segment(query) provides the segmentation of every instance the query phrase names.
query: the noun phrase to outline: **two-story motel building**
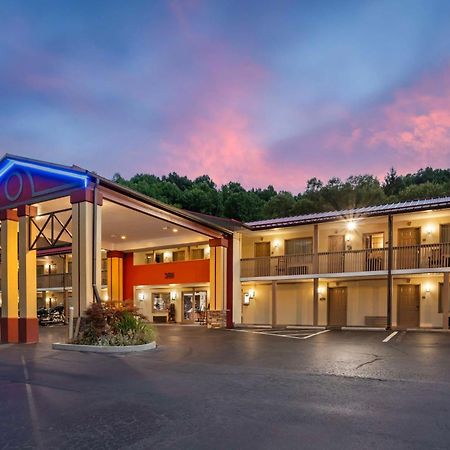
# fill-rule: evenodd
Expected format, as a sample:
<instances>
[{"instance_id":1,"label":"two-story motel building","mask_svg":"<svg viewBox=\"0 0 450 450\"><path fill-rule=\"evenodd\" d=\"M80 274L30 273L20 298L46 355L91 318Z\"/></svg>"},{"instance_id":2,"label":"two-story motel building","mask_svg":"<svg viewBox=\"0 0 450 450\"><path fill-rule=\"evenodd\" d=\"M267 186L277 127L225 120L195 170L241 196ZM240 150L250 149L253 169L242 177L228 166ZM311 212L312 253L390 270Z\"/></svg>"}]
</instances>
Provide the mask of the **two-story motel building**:
<instances>
[{"instance_id":1,"label":"two-story motel building","mask_svg":"<svg viewBox=\"0 0 450 450\"><path fill-rule=\"evenodd\" d=\"M242 224L236 221L198 214L171 207L76 166L69 167L6 154L0 162L1 280L1 342L36 342L38 338L37 307L62 305L74 307L75 315L81 315L93 300L130 302L137 306L151 321L214 325L231 327L248 325L392 328L408 329L425 328L448 329L449 318L450 224L450 198L443 198L307 215Z\"/></svg>"}]
</instances>

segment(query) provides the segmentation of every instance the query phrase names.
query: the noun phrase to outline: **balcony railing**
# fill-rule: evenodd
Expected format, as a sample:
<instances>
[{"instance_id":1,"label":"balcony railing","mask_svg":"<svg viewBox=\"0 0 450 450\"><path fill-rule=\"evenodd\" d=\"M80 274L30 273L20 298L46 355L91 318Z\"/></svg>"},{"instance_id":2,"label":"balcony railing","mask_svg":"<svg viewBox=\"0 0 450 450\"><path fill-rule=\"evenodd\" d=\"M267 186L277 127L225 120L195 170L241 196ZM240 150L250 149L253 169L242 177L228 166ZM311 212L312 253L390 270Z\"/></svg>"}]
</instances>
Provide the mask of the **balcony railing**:
<instances>
[{"instance_id":1,"label":"balcony railing","mask_svg":"<svg viewBox=\"0 0 450 450\"><path fill-rule=\"evenodd\" d=\"M241 278L257 277L288 276L304 275L384 271L388 271L388 248L370 249L335 252L325 252L316 254L275 256L271 257L245 258L241 260ZM393 253L392 270L409 269L426 269L450 267L450 243L443 244L431 244L411 246L393 247Z\"/></svg>"},{"instance_id":2,"label":"balcony railing","mask_svg":"<svg viewBox=\"0 0 450 450\"><path fill-rule=\"evenodd\" d=\"M37 276L37 288L42 289L61 288L63 287L68 288L72 286L72 274L70 273L61 274L51 274L41 275Z\"/></svg>"}]
</instances>

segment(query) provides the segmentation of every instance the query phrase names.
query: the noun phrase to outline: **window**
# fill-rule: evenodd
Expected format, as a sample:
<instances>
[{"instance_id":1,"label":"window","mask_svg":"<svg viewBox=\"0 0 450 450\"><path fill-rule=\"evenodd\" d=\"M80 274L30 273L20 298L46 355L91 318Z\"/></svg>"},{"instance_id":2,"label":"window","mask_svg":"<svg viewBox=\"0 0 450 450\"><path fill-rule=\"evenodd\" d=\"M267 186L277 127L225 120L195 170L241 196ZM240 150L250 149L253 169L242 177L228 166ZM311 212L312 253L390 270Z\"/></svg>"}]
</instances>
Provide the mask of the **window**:
<instances>
[{"instance_id":1,"label":"window","mask_svg":"<svg viewBox=\"0 0 450 450\"><path fill-rule=\"evenodd\" d=\"M200 248L196 249L191 249L191 259L194 260L204 259L204 253L205 253L203 248Z\"/></svg>"},{"instance_id":2,"label":"window","mask_svg":"<svg viewBox=\"0 0 450 450\"><path fill-rule=\"evenodd\" d=\"M440 242L443 243L450 243L450 224L442 224L440 227Z\"/></svg>"},{"instance_id":3,"label":"window","mask_svg":"<svg viewBox=\"0 0 450 450\"><path fill-rule=\"evenodd\" d=\"M363 238L364 242L364 248L367 249L380 249L384 248L384 233L372 233L370 234L365 234Z\"/></svg>"},{"instance_id":4,"label":"window","mask_svg":"<svg viewBox=\"0 0 450 450\"><path fill-rule=\"evenodd\" d=\"M168 293L154 293L153 295L152 293L153 305L153 311L154 313L163 312L167 312L165 311L169 308L170 302L170 294Z\"/></svg>"},{"instance_id":5,"label":"window","mask_svg":"<svg viewBox=\"0 0 450 450\"><path fill-rule=\"evenodd\" d=\"M183 250L179 251L173 251L172 255L172 259L174 262L179 261L184 261L185 259L185 251Z\"/></svg>"},{"instance_id":6,"label":"window","mask_svg":"<svg viewBox=\"0 0 450 450\"><path fill-rule=\"evenodd\" d=\"M154 252L154 262L157 263L163 263L164 261L164 253L162 252Z\"/></svg>"},{"instance_id":7,"label":"window","mask_svg":"<svg viewBox=\"0 0 450 450\"><path fill-rule=\"evenodd\" d=\"M306 238L301 238L285 240L285 255L304 255L313 253L313 240L310 236Z\"/></svg>"}]
</instances>

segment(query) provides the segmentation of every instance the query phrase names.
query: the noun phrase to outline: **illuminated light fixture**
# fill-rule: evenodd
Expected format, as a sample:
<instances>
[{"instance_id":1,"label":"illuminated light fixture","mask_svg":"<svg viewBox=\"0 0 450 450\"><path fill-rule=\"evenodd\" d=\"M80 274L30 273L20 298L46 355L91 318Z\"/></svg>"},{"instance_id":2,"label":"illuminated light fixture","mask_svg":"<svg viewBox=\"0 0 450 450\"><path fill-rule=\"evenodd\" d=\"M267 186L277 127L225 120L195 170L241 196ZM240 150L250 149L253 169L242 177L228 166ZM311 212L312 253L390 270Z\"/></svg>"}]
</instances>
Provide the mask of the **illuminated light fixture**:
<instances>
[{"instance_id":1,"label":"illuminated light fixture","mask_svg":"<svg viewBox=\"0 0 450 450\"><path fill-rule=\"evenodd\" d=\"M255 297L255 290L253 289L249 289L248 294L250 299L254 299Z\"/></svg>"},{"instance_id":2,"label":"illuminated light fixture","mask_svg":"<svg viewBox=\"0 0 450 450\"><path fill-rule=\"evenodd\" d=\"M347 222L347 226L346 224L347 230L352 231L354 231L356 228L356 222L352 220L352 221Z\"/></svg>"},{"instance_id":3,"label":"illuminated light fixture","mask_svg":"<svg viewBox=\"0 0 450 450\"><path fill-rule=\"evenodd\" d=\"M430 284L427 283L425 286L425 291L426 293L430 293L431 292L431 288Z\"/></svg>"},{"instance_id":4,"label":"illuminated light fixture","mask_svg":"<svg viewBox=\"0 0 450 450\"><path fill-rule=\"evenodd\" d=\"M245 293L244 295L244 299L243 304L245 305L249 305L250 303L250 298L248 293Z\"/></svg>"},{"instance_id":5,"label":"illuminated light fixture","mask_svg":"<svg viewBox=\"0 0 450 450\"><path fill-rule=\"evenodd\" d=\"M59 176L73 178L83 182L84 187L87 187L88 181L88 176L66 170L56 168L52 167L47 167L42 165L29 162L21 161L8 160L7 164L0 170L0 178L9 171L12 167L16 166L24 168L29 168L46 173L48 173Z\"/></svg>"},{"instance_id":6,"label":"illuminated light fixture","mask_svg":"<svg viewBox=\"0 0 450 450\"><path fill-rule=\"evenodd\" d=\"M138 295L138 300L140 301L144 301L145 299L145 294L142 292L141 291Z\"/></svg>"},{"instance_id":7,"label":"illuminated light fixture","mask_svg":"<svg viewBox=\"0 0 450 450\"><path fill-rule=\"evenodd\" d=\"M324 294L325 291L323 287L319 286L317 289L317 293L320 295Z\"/></svg>"},{"instance_id":8,"label":"illuminated light fixture","mask_svg":"<svg viewBox=\"0 0 450 450\"><path fill-rule=\"evenodd\" d=\"M177 298L177 292L175 291L171 291L170 294L170 300L176 300Z\"/></svg>"},{"instance_id":9,"label":"illuminated light fixture","mask_svg":"<svg viewBox=\"0 0 450 450\"><path fill-rule=\"evenodd\" d=\"M431 235L433 231L433 227L430 225L426 227L426 233L427 235Z\"/></svg>"},{"instance_id":10,"label":"illuminated light fixture","mask_svg":"<svg viewBox=\"0 0 450 450\"><path fill-rule=\"evenodd\" d=\"M127 239L126 238L126 236L125 235L121 235L120 239L121 238L123 240Z\"/></svg>"},{"instance_id":11,"label":"illuminated light fixture","mask_svg":"<svg viewBox=\"0 0 450 450\"><path fill-rule=\"evenodd\" d=\"M274 247L274 248L278 249L280 246L280 242L277 238L276 241L275 239L273 243Z\"/></svg>"},{"instance_id":12,"label":"illuminated light fixture","mask_svg":"<svg viewBox=\"0 0 450 450\"><path fill-rule=\"evenodd\" d=\"M177 234L178 230L177 228L173 228L172 230L175 234L176 232Z\"/></svg>"},{"instance_id":13,"label":"illuminated light fixture","mask_svg":"<svg viewBox=\"0 0 450 450\"><path fill-rule=\"evenodd\" d=\"M161 229L164 230L168 230L168 226L165 226Z\"/></svg>"}]
</instances>

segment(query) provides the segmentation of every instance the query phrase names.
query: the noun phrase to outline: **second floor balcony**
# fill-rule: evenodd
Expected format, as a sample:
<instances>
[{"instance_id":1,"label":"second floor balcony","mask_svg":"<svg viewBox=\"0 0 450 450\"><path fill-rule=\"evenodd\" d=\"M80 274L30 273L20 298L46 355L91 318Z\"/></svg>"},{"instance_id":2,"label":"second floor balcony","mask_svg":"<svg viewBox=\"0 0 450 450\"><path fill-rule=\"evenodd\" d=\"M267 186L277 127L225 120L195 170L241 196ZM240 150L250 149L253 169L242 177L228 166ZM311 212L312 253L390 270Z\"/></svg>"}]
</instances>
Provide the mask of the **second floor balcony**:
<instances>
[{"instance_id":1,"label":"second floor balcony","mask_svg":"<svg viewBox=\"0 0 450 450\"><path fill-rule=\"evenodd\" d=\"M316 275L362 273L387 272L389 268L389 248L381 248L332 252L325 252L314 254L306 254L265 257L247 258L241 260L241 278L247 278ZM405 270L424 271L450 267L450 243L441 243L409 246L393 247L392 252L392 263L391 270Z\"/></svg>"}]
</instances>

